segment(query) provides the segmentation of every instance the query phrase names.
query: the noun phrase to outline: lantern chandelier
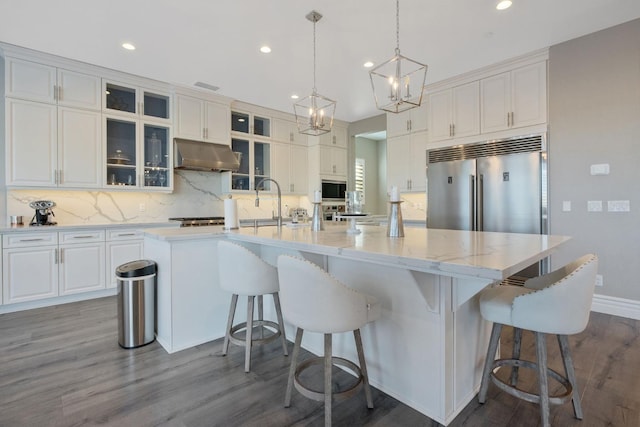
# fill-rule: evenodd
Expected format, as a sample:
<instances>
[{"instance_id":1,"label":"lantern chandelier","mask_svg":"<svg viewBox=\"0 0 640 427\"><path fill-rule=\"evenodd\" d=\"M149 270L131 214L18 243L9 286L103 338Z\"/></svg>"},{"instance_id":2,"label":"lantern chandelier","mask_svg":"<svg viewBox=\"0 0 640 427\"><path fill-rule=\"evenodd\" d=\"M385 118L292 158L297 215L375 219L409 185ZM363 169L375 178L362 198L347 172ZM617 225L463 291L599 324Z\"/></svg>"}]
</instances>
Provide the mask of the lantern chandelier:
<instances>
[{"instance_id":1,"label":"lantern chandelier","mask_svg":"<svg viewBox=\"0 0 640 427\"><path fill-rule=\"evenodd\" d=\"M399 0L396 0L396 44L395 55L389 60L374 68L369 73L377 109L393 113L398 113L421 105L424 85L426 81L427 65L412 60L400 54L399 35Z\"/></svg>"},{"instance_id":2,"label":"lantern chandelier","mask_svg":"<svg viewBox=\"0 0 640 427\"><path fill-rule=\"evenodd\" d=\"M315 11L311 11L305 18L313 23L313 89L311 95L303 98L294 104L294 110L299 133L316 136L330 132L332 127L336 104L336 102L317 93L316 86L316 23L322 18L321 14Z\"/></svg>"}]
</instances>

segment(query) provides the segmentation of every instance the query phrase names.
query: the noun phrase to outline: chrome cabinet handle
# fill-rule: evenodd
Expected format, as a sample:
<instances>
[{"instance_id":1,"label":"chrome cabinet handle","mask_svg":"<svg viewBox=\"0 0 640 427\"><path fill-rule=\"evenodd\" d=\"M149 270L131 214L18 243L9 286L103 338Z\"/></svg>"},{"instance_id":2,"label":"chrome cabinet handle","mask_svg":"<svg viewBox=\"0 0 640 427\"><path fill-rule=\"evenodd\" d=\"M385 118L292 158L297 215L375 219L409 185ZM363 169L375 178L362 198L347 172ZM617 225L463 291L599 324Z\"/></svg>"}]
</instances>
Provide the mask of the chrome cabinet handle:
<instances>
[{"instance_id":1,"label":"chrome cabinet handle","mask_svg":"<svg viewBox=\"0 0 640 427\"><path fill-rule=\"evenodd\" d=\"M54 250L55 258L54 263L57 264L59 263L58 249L57 248Z\"/></svg>"},{"instance_id":2,"label":"chrome cabinet handle","mask_svg":"<svg viewBox=\"0 0 640 427\"><path fill-rule=\"evenodd\" d=\"M46 239L40 238L33 238L29 239L23 239L17 240L20 242L30 242L43 241Z\"/></svg>"},{"instance_id":3,"label":"chrome cabinet handle","mask_svg":"<svg viewBox=\"0 0 640 427\"><path fill-rule=\"evenodd\" d=\"M115 236L117 237L134 236L137 234L135 233L119 233Z\"/></svg>"},{"instance_id":4,"label":"chrome cabinet handle","mask_svg":"<svg viewBox=\"0 0 640 427\"><path fill-rule=\"evenodd\" d=\"M455 136L455 124L453 124L451 125L452 131L452 132L451 136Z\"/></svg>"},{"instance_id":5,"label":"chrome cabinet handle","mask_svg":"<svg viewBox=\"0 0 640 427\"><path fill-rule=\"evenodd\" d=\"M92 238L96 236L88 235L83 235L79 236L73 236L73 239L81 239Z\"/></svg>"}]
</instances>

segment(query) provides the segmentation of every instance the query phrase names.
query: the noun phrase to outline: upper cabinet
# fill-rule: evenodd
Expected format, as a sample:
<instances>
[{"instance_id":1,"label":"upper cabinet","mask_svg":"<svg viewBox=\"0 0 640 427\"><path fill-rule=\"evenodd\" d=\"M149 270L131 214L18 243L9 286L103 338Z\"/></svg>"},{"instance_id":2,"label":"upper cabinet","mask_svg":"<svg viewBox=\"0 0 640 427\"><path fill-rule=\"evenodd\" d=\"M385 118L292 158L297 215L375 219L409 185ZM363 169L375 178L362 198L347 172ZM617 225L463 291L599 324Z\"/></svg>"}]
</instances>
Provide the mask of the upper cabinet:
<instances>
[{"instance_id":1,"label":"upper cabinet","mask_svg":"<svg viewBox=\"0 0 640 427\"><path fill-rule=\"evenodd\" d=\"M348 141L348 132L346 128L339 126L333 125L331 132L326 133L319 136L319 141L321 145L329 146L346 149Z\"/></svg>"},{"instance_id":2,"label":"upper cabinet","mask_svg":"<svg viewBox=\"0 0 640 427\"><path fill-rule=\"evenodd\" d=\"M101 101L100 78L96 76L19 59L7 58L5 82L6 86L5 95L9 97L70 107L88 109L99 110Z\"/></svg>"},{"instance_id":3,"label":"upper cabinet","mask_svg":"<svg viewBox=\"0 0 640 427\"><path fill-rule=\"evenodd\" d=\"M430 141L437 141L461 137L476 135L480 133L479 94L479 81L473 82L429 94L429 107Z\"/></svg>"},{"instance_id":4,"label":"upper cabinet","mask_svg":"<svg viewBox=\"0 0 640 427\"><path fill-rule=\"evenodd\" d=\"M160 90L150 89L131 84L118 82L104 79L103 84L104 88L103 92L104 96L103 111L110 114L139 118L144 120L159 121L170 123L171 117L171 98L169 93Z\"/></svg>"},{"instance_id":5,"label":"upper cabinet","mask_svg":"<svg viewBox=\"0 0 640 427\"><path fill-rule=\"evenodd\" d=\"M519 68L487 78L481 80L481 97L482 101L481 116L481 129L483 133L492 132L544 123L547 121L547 94L546 61Z\"/></svg>"},{"instance_id":6,"label":"upper cabinet","mask_svg":"<svg viewBox=\"0 0 640 427\"><path fill-rule=\"evenodd\" d=\"M307 145L307 140L306 135L299 133L298 128L296 123L285 120L279 119L273 119L273 129L272 138L277 141L298 144Z\"/></svg>"},{"instance_id":7,"label":"upper cabinet","mask_svg":"<svg viewBox=\"0 0 640 427\"><path fill-rule=\"evenodd\" d=\"M204 99L200 99L190 96L178 94L175 98L175 137L180 138L230 145L230 108L228 104L216 102Z\"/></svg>"},{"instance_id":8,"label":"upper cabinet","mask_svg":"<svg viewBox=\"0 0 640 427\"><path fill-rule=\"evenodd\" d=\"M231 116L231 128L232 132L237 132L254 136L271 138L271 119L269 118L259 116L252 113L236 111L232 111Z\"/></svg>"},{"instance_id":9,"label":"upper cabinet","mask_svg":"<svg viewBox=\"0 0 640 427\"><path fill-rule=\"evenodd\" d=\"M414 132L426 131L428 124L427 118L428 116L428 104L423 97L423 104L419 107L415 108L399 113L387 113L387 138L408 134Z\"/></svg>"},{"instance_id":10,"label":"upper cabinet","mask_svg":"<svg viewBox=\"0 0 640 427\"><path fill-rule=\"evenodd\" d=\"M426 150L427 136L426 132L419 132L408 135L402 135L388 139L387 148L387 186L397 186L401 192L422 192L426 190Z\"/></svg>"}]
</instances>

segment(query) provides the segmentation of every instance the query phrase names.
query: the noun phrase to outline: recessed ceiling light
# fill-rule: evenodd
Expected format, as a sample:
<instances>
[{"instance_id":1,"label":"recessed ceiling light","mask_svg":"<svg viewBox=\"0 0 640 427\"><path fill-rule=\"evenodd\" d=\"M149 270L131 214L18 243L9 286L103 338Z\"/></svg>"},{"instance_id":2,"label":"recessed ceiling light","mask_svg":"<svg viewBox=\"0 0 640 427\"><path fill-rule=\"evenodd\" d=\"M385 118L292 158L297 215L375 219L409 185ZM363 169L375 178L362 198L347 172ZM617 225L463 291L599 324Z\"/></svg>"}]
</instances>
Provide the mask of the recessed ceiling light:
<instances>
[{"instance_id":1,"label":"recessed ceiling light","mask_svg":"<svg viewBox=\"0 0 640 427\"><path fill-rule=\"evenodd\" d=\"M291 97L291 99L299 99L299 96L296 94L292 94Z\"/></svg>"},{"instance_id":2,"label":"recessed ceiling light","mask_svg":"<svg viewBox=\"0 0 640 427\"><path fill-rule=\"evenodd\" d=\"M123 43L122 46L124 49L131 50L135 50L136 48L133 44L126 42L127 43Z\"/></svg>"},{"instance_id":3,"label":"recessed ceiling light","mask_svg":"<svg viewBox=\"0 0 640 427\"><path fill-rule=\"evenodd\" d=\"M269 53L271 52L271 48L270 47L265 45L260 48L260 52L265 53Z\"/></svg>"},{"instance_id":4,"label":"recessed ceiling light","mask_svg":"<svg viewBox=\"0 0 640 427\"><path fill-rule=\"evenodd\" d=\"M238 118L238 122L245 122L245 119L243 118Z\"/></svg>"},{"instance_id":5,"label":"recessed ceiling light","mask_svg":"<svg viewBox=\"0 0 640 427\"><path fill-rule=\"evenodd\" d=\"M512 1L510 0L502 0L496 5L496 9L499 10L504 10L508 8L512 5Z\"/></svg>"},{"instance_id":6,"label":"recessed ceiling light","mask_svg":"<svg viewBox=\"0 0 640 427\"><path fill-rule=\"evenodd\" d=\"M373 67L374 63L370 61L368 61L363 64L363 65L365 68L369 68Z\"/></svg>"}]
</instances>

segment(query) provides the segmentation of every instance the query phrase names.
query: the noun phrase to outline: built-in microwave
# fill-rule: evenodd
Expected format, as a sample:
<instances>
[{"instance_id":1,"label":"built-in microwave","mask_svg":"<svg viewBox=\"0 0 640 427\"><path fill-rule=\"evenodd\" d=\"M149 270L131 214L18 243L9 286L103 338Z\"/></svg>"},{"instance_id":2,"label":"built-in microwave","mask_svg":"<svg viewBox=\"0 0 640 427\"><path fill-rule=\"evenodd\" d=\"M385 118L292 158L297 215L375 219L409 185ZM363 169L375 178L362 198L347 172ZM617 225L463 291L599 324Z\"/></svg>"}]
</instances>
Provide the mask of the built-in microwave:
<instances>
[{"instance_id":1,"label":"built-in microwave","mask_svg":"<svg viewBox=\"0 0 640 427\"><path fill-rule=\"evenodd\" d=\"M344 201L347 184L345 181L322 180L321 184L322 186L322 197L323 201Z\"/></svg>"}]
</instances>

